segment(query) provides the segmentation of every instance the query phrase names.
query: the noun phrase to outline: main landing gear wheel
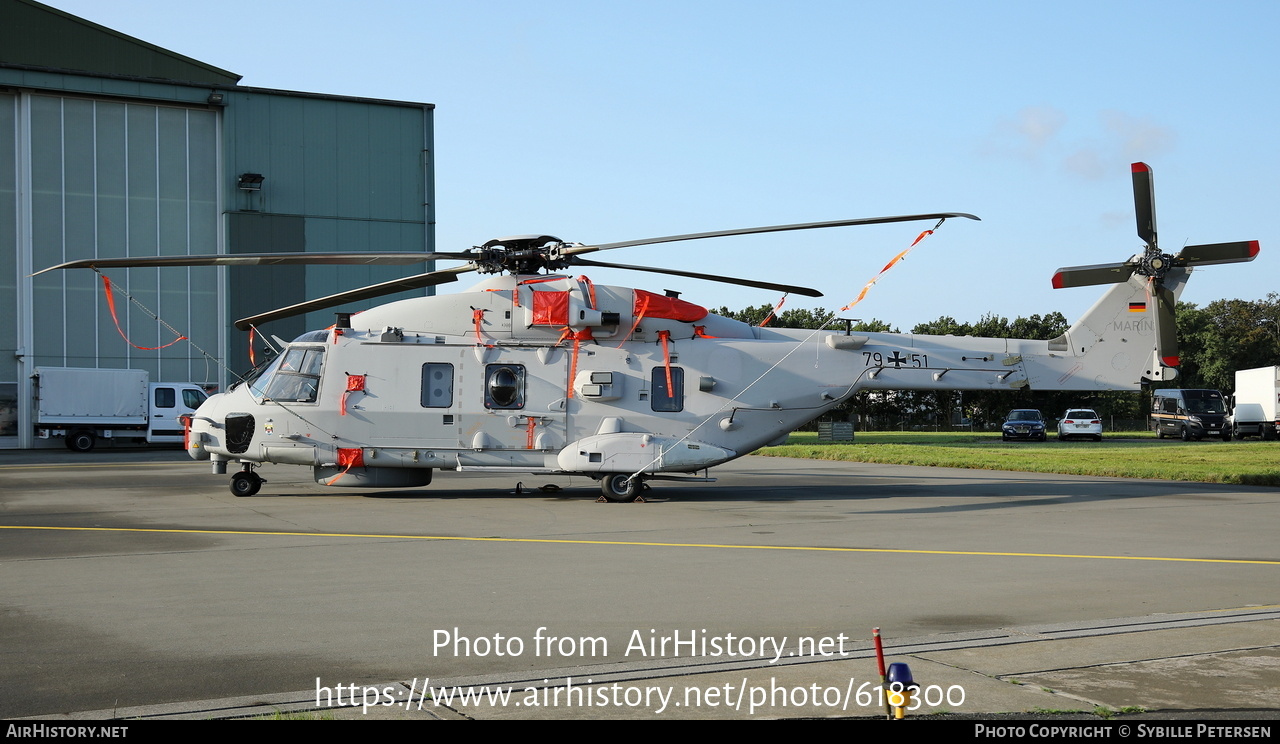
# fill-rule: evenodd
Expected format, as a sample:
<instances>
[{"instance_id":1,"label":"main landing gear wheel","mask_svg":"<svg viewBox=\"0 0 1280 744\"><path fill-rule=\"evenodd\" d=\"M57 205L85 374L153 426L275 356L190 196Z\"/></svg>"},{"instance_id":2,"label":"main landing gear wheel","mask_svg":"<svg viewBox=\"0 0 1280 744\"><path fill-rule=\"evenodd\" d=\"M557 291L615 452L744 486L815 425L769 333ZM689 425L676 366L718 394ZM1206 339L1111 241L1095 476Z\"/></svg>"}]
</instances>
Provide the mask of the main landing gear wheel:
<instances>
[{"instance_id":1,"label":"main landing gear wheel","mask_svg":"<svg viewBox=\"0 0 1280 744\"><path fill-rule=\"evenodd\" d=\"M238 472L232 476L230 483L230 490L233 495L239 497L247 497L252 496L259 492L263 481L261 477L250 471L247 470Z\"/></svg>"},{"instance_id":2,"label":"main landing gear wheel","mask_svg":"<svg viewBox=\"0 0 1280 744\"><path fill-rule=\"evenodd\" d=\"M632 477L626 474L608 474L601 479L601 487L604 499L609 502L620 503L634 501L642 486L640 476Z\"/></svg>"}]
</instances>

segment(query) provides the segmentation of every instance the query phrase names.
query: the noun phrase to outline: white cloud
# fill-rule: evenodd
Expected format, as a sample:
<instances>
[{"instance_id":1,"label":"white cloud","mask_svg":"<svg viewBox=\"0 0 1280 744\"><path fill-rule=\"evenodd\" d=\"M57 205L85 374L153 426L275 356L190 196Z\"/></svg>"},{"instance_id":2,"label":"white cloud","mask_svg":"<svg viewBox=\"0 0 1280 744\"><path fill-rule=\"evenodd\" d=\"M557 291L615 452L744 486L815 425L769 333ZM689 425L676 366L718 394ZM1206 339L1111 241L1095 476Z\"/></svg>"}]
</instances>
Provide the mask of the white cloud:
<instances>
[{"instance_id":1,"label":"white cloud","mask_svg":"<svg viewBox=\"0 0 1280 744\"><path fill-rule=\"evenodd\" d=\"M1147 119L1136 118L1119 111L1109 110L1100 113L1104 128L1110 136L1115 138L1114 146L1126 162L1131 162L1146 159L1152 159L1173 149L1176 142L1176 133Z\"/></svg>"},{"instance_id":2,"label":"white cloud","mask_svg":"<svg viewBox=\"0 0 1280 744\"><path fill-rule=\"evenodd\" d=\"M998 122L981 149L984 155L997 155L1030 161L1038 161L1068 121L1065 112L1051 106L1030 106L1022 109L1011 119Z\"/></svg>"},{"instance_id":3,"label":"white cloud","mask_svg":"<svg viewBox=\"0 0 1280 744\"><path fill-rule=\"evenodd\" d=\"M1118 110L1104 110L1097 114L1098 127L1069 139L1068 116L1063 110L1047 105L1024 107L1012 117L997 123L981 149L982 155L1006 157L1037 164L1043 160L1054 161L1067 173L1089 180L1101 180L1126 173L1125 164L1140 160L1156 159L1173 149L1176 143L1176 132L1149 119L1134 116Z\"/></svg>"}]
</instances>

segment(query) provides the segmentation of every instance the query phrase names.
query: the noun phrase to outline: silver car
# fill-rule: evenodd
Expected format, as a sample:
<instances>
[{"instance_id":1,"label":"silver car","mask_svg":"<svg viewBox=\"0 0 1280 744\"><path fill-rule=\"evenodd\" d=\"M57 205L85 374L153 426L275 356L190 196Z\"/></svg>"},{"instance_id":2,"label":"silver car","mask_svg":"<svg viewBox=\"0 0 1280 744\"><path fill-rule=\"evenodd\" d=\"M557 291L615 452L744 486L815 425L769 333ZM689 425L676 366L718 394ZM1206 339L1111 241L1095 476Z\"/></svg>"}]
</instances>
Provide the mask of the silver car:
<instances>
[{"instance_id":1,"label":"silver car","mask_svg":"<svg viewBox=\"0 0 1280 744\"><path fill-rule=\"evenodd\" d=\"M1088 409L1071 409L1059 420L1057 437L1061 441L1074 437L1084 437L1098 441L1102 440L1102 420L1095 411Z\"/></svg>"}]
</instances>

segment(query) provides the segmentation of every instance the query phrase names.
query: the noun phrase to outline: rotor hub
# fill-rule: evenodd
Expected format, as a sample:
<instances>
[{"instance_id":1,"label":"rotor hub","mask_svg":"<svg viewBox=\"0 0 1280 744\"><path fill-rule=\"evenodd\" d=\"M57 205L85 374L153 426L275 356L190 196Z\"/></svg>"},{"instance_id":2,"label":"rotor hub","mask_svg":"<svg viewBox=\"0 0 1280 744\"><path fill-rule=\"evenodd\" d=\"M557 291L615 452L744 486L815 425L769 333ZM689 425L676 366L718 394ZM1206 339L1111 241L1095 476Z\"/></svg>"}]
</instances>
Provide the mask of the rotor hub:
<instances>
[{"instance_id":1,"label":"rotor hub","mask_svg":"<svg viewBox=\"0 0 1280 744\"><path fill-rule=\"evenodd\" d=\"M1159 252L1158 249L1148 249L1139 262L1137 273L1158 279L1162 278L1173 266L1174 259L1172 255Z\"/></svg>"},{"instance_id":2,"label":"rotor hub","mask_svg":"<svg viewBox=\"0 0 1280 744\"><path fill-rule=\"evenodd\" d=\"M560 249L565 243L556 237L547 235L522 235L493 239L473 249L473 261L481 274L508 272L515 274L535 274L543 270L557 270L567 265L567 260L561 254Z\"/></svg>"}]
</instances>

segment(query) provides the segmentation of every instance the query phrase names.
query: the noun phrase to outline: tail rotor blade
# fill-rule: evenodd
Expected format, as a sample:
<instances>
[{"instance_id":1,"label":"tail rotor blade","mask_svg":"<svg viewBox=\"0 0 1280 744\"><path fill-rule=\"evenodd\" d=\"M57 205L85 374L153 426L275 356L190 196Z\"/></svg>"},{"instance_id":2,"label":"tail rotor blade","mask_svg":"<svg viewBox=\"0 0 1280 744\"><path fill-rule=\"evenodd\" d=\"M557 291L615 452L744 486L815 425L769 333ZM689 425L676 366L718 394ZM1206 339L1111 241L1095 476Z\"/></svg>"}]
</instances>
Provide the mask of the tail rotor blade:
<instances>
[{"instance_id":1,"label":"tail rotor blade","mask_svg":"<svg viewBox=\"0 0 1280 744\"><path fill-rule=\"evenodd\" d=\"M1260 251L1259 240L1189 246L1185 247L1175 258L1178 265L1210 265L1252 261Z\"/></svg>"},{"instance_id":2,"label":"tail rotor blade","mask_svg":"<svg viewBox=\"0 0 1280 744\"><path fill-rule=\"evenodd\" d=\"M1125 281L1134 273L1135 267L1129 263L1117 263L1060 268L1055 273L1052 284L1055 289L1095 285L1120 283Z\"/></svg>"},{"instance_id":3,"label":"tail rotor blade","mask_svg":"<svg viewBox=\"0 0 1280 744\"><path fill-rule=\"evenodd\" d=\"M1156 345L1156 352L1161 364L1167 367L1177 367L1180 362L1175 311L1175 297L1173 291L1153 281L1151 289L1153 304L1153 319L1155 327Z\"/></svg>"},{"instance_id":4,"label":"tail rotor blade","mask_svg":"<svg viewBox=\"0 0 1280 744\"><path fill-rule=\"evenodd\" d=\"M1132 178L1137 226L1137 234L1150 247L1154 248L1157 244L1157 233L1155 212L1153 178L1150 166L1142 162L1132 163Z\"/></svg>"}]
</instances>

